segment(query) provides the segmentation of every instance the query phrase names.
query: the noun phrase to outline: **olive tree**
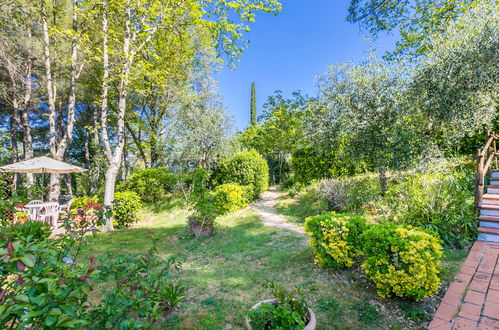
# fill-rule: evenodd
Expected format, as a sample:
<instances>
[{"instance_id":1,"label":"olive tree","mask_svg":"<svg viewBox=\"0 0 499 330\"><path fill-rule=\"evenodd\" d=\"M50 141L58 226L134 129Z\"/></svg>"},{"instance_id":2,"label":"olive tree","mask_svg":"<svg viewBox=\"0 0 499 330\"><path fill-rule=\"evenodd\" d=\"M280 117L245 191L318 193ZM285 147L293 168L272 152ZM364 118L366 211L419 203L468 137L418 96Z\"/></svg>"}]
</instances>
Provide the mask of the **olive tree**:
<instances>
[{"instance_id":1,"label":"olive tree","mask_svg":"<svg viewBox=\"0 0 499 330\"><path fill-rule=\"evenodd\" d=\"M497 102L499 95L499 6L491 4L490 1L481 1L471 10L462 15L459 19L452 23L441 33L434 33L431 38L432 50L428 52L411 85L410 93L413 105L421 111L422 117L426 118L426 134L433 136L443 136L457 138L473 134L484 128L490 128L497 115Z\"/></svg>"},{"instance_id":2,"label":"olive tree","mask_svg":"<svg viewBox=\"0 0 499 330\"><path fill-rule=\"evenodd\" d=\"M409 77L407 68L400 64L379 61L372 55L368 60L360 64L350 63L330 66L328 72L319 79L320 98L319 103L320 112L325 119L327 125L321 125L330 132L323 132L329 136L334 136L336 140L346 144L347 153L355 160L364 162L373 170L378 171L382 192L387 190L387 170L397 170L408 164L415 153L417 141L410 108L406 104L404 96Z\"/></svg>"}]
</instances>

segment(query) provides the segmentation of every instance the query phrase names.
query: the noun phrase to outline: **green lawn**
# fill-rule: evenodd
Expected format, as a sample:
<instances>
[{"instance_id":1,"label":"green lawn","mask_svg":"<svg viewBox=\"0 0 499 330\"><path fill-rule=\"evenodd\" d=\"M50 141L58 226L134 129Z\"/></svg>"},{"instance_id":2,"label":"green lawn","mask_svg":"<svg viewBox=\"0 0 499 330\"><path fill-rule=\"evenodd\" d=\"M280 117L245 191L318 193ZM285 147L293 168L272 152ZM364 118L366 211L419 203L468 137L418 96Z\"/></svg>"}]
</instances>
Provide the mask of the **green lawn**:
<instances>
[{"instance_id":1,"label":"green lawn","mask_svg":"<svg viewBox=\"0 0 499 330\"><path fill-rule=\"evenodd\" d=\"M187 298L179 309L171 315L165 327L176 329L201 329L244 328L244 314L255 303L270 296L260 284L266 280L275 280L290 287L299 285L305 290L306 296L318 318L318 329L384 329L421 328L429 321L438 299L434 298L418 303L395 299L385 300L378 298L372 285L356 270L335 271L320 269L314 265L310 248L303 237L295 233L262 226L255 212L244 210L220 219L216 234L209 238L192 239L185 235L186 212L182 208L156 213L146 213L143 220L130 229L98 234L86 248L85 254L98 256L109 252L115 255L127 253L141 253L148 249L150 242L147 232L152 229L160 239L159 252L163 257L174 256L183 263L182 276L189 288ZM466 254L459 251L450 251L445 260L446 280L454 275Z\"/></svg>"}]
</instances>

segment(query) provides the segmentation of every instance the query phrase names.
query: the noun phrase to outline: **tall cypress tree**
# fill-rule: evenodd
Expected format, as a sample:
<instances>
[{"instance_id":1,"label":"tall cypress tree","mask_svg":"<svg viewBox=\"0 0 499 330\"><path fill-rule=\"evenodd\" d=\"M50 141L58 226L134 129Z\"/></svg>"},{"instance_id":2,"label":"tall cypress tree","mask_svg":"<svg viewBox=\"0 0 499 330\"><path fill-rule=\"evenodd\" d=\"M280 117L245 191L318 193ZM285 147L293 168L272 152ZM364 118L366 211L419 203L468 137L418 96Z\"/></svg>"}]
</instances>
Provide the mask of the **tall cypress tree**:
<instances>
[{"instance_id":1,"label":"tall cypress tree","mask_svg":"<svg viewBox=\"0 0 499 330\"><path fill-rule=\"evenodd\" d=\"M250 123L252 126L256 125L257 121L256 114L256 98L255 83L253 80L251 87L251 93L250 112Z\"/></svg>"}]
</instances>

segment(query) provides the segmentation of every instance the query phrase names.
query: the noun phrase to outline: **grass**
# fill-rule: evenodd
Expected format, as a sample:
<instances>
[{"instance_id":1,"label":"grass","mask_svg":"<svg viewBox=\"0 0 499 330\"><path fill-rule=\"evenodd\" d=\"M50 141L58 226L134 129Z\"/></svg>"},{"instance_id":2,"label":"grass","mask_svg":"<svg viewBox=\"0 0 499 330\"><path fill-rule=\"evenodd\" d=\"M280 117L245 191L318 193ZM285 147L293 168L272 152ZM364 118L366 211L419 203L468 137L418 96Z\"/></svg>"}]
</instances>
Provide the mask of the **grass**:
<instances>
[{"instance_id":1,"label":"grass","mask_svg":"<svg viewBox=\"0 0 499 330\"><path fill-rule=\"evenodd\" d=\"M150 245L148 231L153 230L160 239L158 253L164 257L175 256L183 265L182 276L188 287L188 297L177 311L161 326L171 329L199 329L244 328L245 312L257 302L270 297L261 284L267 280L274 280L290 287L299 286L304 289L306 297L317 316L319 329L393 329L420 328L425 325L439 299L429 299L420 303L411 303L396 299L384 300L378 297L372 284L366 280L361 272L355 269L336 271L320 269L313 263L313 257L305 238L293 232L263 226L255 212L249 209L220 218L214 237L194 239L186 236L185 225L188 213L180 208L175 208L157 213L150 209L143 215L143 220L131 228L97 235L86 248L85 253L87 257L92 255L99 256L109 253L113 255L144 253ZM456 252L446 255L445 268L447 278L451 278L466 254Z\"/></svg>"}]
</instances>

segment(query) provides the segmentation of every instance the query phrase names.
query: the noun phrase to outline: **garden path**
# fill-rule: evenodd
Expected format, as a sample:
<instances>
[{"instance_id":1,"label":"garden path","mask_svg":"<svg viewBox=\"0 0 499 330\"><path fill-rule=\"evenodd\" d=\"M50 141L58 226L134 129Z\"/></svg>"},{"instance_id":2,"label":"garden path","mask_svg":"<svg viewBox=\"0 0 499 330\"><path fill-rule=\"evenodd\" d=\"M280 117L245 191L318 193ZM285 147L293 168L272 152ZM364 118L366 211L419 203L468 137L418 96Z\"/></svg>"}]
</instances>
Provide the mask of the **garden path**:
<instances>
[{"instance_id":1,"label":"garden path","mask_svg":"<svg viewBox=\"0 0 499 330\"><path fill-rule=\"evenodd\" d=\"M283 216L279 214L275 206L276 206L277 200L282 193L283 192L276 188L271 188L263 193L262 192L261 198L252 205L252 208L259 213L261 221L267 226L290 230L300 234L305 235L303 228L291 223L287 222Z\"/></svg>"},{"instance_id":2,"label":"garden path","mask_svg":"<svg viewBox=\"0 0 499 330\"><path fill-rule=\"evenodd\" d=\"M432 330L435 329L484 329L499 329L499 243L495 243L480 241L476 241L455 280L448 289L428 328Z\"/></svg>"}]
</instances>

